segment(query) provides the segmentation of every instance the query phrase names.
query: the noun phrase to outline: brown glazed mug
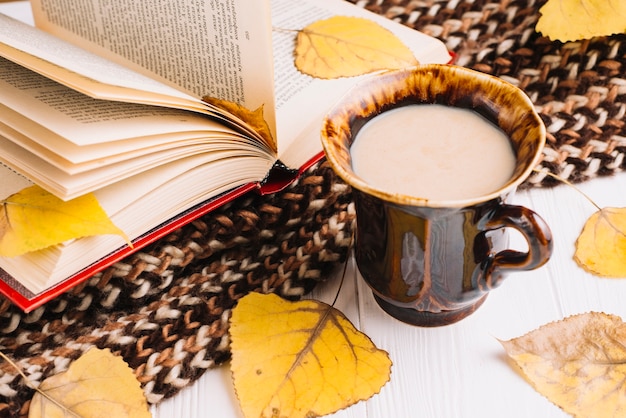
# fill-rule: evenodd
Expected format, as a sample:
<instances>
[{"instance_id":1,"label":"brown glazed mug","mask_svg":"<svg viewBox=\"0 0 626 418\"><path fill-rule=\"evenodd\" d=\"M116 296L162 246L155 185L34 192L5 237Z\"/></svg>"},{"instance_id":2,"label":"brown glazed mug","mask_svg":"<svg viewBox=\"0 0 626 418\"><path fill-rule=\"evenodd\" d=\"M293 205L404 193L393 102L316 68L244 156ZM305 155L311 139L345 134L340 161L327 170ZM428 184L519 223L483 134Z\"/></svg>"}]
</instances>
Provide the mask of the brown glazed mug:
<instances>
[{"instance_id":1,"label":"brown glazed mug","mask_svg":"<svg viewBox=\"0 0 626 418\"><path fill-rule=\"evenodd\" d=\"M355 258L360 273L373 292L377 302L388 314L404 322L419 326L441 326L459 321L474 312L485 300L489 291L501 283L507 272L536 269L548 261L552 251L552 241L550 229L539 215L527 208L506 203L516 189L529 175L540 159L545 140L545 128L531 101L520 89L498 78L457 66L433 64L400 71L386 72L367 79L335 105L325 118L322 130L322 142L327 159L340 178L352 187L356 209ZM510 140L515 156L514 174L506 184L493 193L473 198L439 201L385 191L369 185L353 171L350 150L351 144L361 128L371 119L385 111L409 104L440 104L470 109L483 116L501 129ZM519 251L508 248L508 228L518 229L528 243L528 251Z\"/></svg>"}]
</instances>

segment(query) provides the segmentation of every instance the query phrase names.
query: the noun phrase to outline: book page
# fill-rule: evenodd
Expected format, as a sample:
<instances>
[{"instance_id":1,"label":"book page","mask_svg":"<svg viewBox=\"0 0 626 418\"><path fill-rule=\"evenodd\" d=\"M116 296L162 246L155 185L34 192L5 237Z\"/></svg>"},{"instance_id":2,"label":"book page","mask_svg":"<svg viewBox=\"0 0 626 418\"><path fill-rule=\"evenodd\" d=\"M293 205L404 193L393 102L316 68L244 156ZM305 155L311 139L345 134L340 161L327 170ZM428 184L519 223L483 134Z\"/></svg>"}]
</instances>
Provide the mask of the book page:
<instances>
[{"instance_id":1,"label":"book page","mask_svg":"<svg viewBox=\"0 0 626 418\"><path fill-rule=\"evenodd\" d=\"M329 80L318 79L299 73L294 64L295 30L299 30L316 21L336 15L356 16L370 19L393 32L413 51L420 63L446 63L450 61L450 56L446 47L441 41L361 8L342 0L302 0L295 2L288 0L272 0L273 42L275 61L275 74L278 136L281 142L279 159L289 167L299 167L322 150L320 135L323 117L333 104L367 76L354 77Z\"/></svg>"},{"instance_id":2,"label":"book page","mask_svg":"<svg viewBox=\"0 0 626 418\"><path fill-rule=\"evenodd\" d=\"M87 51L70 44L22 22L0 14L0 55L34 71L39 72L52 79L97 98L174 106L189 109L205 111L208 107L195 97Z\"/></svg>"},{"instance_id":3,"label":"book page","mask_svg":"<svg viewBox=\"0 0 626 418\"><path fill-rule=\"evenodd\" d=\"M0 12L13 18L28 24L34 25L34 21L32 15L32 13L29 1L15 0L17 1L0 2Z\"/></svg>"},{"instance_id":4,"label":"book page","mask_svg":"<svg viewBox=\"0 0 626 418\"><path fill-rule=\"evenodd\" d=\"M112 102L94 99L0 57L0 100L4 105L25 116L40 125L78 145L89 145L99 143L110 143L111 151L115 151L115 145L112 141L142 136L189 130L209 129L216 126L223 131L224 127L215 123L207 116L182 110L137 104Z\"/></svg>"},{"instance_id":5,"label":"book page","mask_svg":"<svg viewBox=\"0 0 626 418\"><path fill-rule=\"evenodd\" d=\"M192 160L203 165L217 162L222 159L229 159L235 161L240 157L255 158L266 170L270 169L274 160L251 145L245 143L235 148L232 141L225 141L194 143L188 146L178 146L174 150L156 151L129 160L127 159L83 172L80 176L69 174L34 154L27 152L21 147L17 145L11 136L16 135L15 131L0 123L0 147L3 151L0 160L17 171L23 173L40 186L64 200L68 200L90 192L95 192L115 184L120 184L127 180L153 172L163 166L172 164L183 165ZM268 171L261 171L253 181L257 182L264 178ZM223 174L226 178L233 173L228 172Z\"/></svg>"},{"instance_id":6,"label":"book page","mask_svg":"<svg viewBox=\"0 0 626 418\"><path fill-rule=\"evenodd\" d=\"M275 131L270 10L268 0L197 0L193 1L121 0L114 1L98 0L79 2L68 0L32 0L34 18L37 26L52 34L152 77L157 77L197 97L211 96L241 104L252 111L263 105L270 128Z\"/></svg>"},{"instance_id":7,"label":"book page","mask_svg":"<svg viewBox=\"0 0 626 418\"><path fill-rule=\"evenodd\" d=\"M195 156L176 163L168 164L98 191L95 196L112 221L133 240L163 222L198 204L227 191L233 187L254 181L271 167L272 161L243 156L240 161L227 157L218 159L215 164L202 164L203 156ZM124 239L116 235L98 235L70 241L38 251L32 252L16 257L6 258L0 257L0 264L5 271L16 278L33 293L39 293L55 283L63 280L109 253L126 245ZM0 182L0 198L4 198L30 185L29 181L0 163L0 177L13 187L9 188Z\"/></svg>"},{"instance_id":8,"label":"book page","mask_svg":"<svg viewBox=\"0 0 626 418\"><path fill-rule=\"evenodd\" d=\"M0 200L3 200L27 187L32 186L33 182L27 178L21 175L4 164L0 163L0 177L2 180L0 183Z\"/></svg>"},{"instance_id":9,"label":"book page","mask_svg":"<svg viewBox=\"0 0 626 418\"><path fill-rule=\"evenodd\" d=\"M225 148L249 155L253 153L262 160L274 160L273 154L265 145L238 134L204 115L182 110L135 104L104 101L91 98L0 57L0 108L9 110L0 112L0 131L9 141L1 146L0 160L16 168L62 198L71 198L175 159L194 153L219 151ZM68 158L89 163L84 167L68 167ZM92 170L77 176L67 175L81 168ZM92 154L97 149L99 156Z\"/></svg>"}]
</instances>

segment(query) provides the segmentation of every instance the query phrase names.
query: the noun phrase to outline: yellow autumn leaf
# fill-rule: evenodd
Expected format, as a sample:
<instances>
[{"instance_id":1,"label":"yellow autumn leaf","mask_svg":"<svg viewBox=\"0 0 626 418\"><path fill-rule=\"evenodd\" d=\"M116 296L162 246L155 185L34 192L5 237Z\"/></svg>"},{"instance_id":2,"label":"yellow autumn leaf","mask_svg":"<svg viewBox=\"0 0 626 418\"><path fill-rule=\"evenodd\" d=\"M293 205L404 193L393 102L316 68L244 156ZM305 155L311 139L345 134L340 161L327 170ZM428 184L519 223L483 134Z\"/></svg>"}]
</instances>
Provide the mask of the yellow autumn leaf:
<instances>
[{"instance_id":1,"label":"yellow autumn leaf","mask_svg":"<svg viewBox=\"0 0 626 418\"><path fill-rule=\"evenodd\" d=\"M329 305L313 300L290 302L272 294L268 295L250 293L239 301L233 312L230 326L232 358L231 366L235 388L242 410L247 418L271 417L310 418L329 414L372 396L389 380L391 363L387 353L375 347L371 340L355 328L343 314Z\"/></svg>"},{"instance_id":2,"label":"yellow autumn leaf","mask_svg":"<svg viewBox=\"0 0 626 418\"><path fill-rule=\"evenodd\" d=\"M233 102L209 96L205 96L202 100L220 109L228 112L245 122L253 128L255 132L261 136L274 152L277 152L278 148L277 143L272 134L271 130L264 117L263 108L262 106L254 110L250 110L245 107Z\"/></svg>"},{"instance_id":3,"label":"yellow autumn leaf","mask_svg":"<svg viewBox=\"0 0 626 418\"><path fill-rule=\"evenodd\" d=\"M626 326L618 316L593 312L569 317L564 320L547 324L521 337L501 342L508 354L522 370L524 374L536 390L565 411L576 417L626 417L626 392L623 385L626 380Z\"/></svg>"},{"instance_id":4,"label":"yellow autumn leaf","mask_svg":"<svg viewBox=\"0 0 626 418\"><path fill-rule=\"evenodd\" d=\"M330 18L316 21L298 32L295 53L295 65L302 72L317 78L328 79L361 75L380 70L388 70L408 68L418 64L417 60L410 49L405 45L391 32L371 20L361 18L345 16L335 16Z\"/></svg>"},{"instance_id":5,"label":"yellow autumn leaf","mask_svg":"<svg viewBox=\"0 0 626 418\"><path fill-rule=\"evenodd\" d=\"M598 36L607 36L626 32L626 1L622 0L549 0L540 10L540 17L536 26L536 30L551 39L565 42L591 38Z\"/></svg>"},{"instance_id":6,"label":"yellow autumn leaf","mask_svg":"<svg viewBox=\"0 0 626 418\"><path fill-rule=\"evenodd\" d=\"M108 349L102 350L95 348L91 348L71 364L67 371L47 378L41 383L30 404L29 418L47 417L46 418L68 417L99 418L150 417L151 415L142 389L132 370L121 357L113 355Z\"/></svg>"},{"instance_id":7,"label":"yellow autumn leaf","mask_svg":"<svg viewBox=\"0 0 626 418\"><path fill-rule=\"evenodd\" d=\"M12 257L58 244L70 239L102 234L119 234L128 242L128 238L119 228L114 225L93 194L89 194L66 202L51 194L38 186L34 185L26 188L0 201L0 256Z\"/></svg>"},{"instance_id":8,"label":"yellow autumn leaf","mask_svg":"<svg viewBox=\"0 0 626 418\"><path fill-rule=\"evenodd\" d=\"M626 208L602 208L593 214L586 222L576 242L575 260L581 267L594 274L607 277L626 277Z\"/></svg>"}]
</instances>

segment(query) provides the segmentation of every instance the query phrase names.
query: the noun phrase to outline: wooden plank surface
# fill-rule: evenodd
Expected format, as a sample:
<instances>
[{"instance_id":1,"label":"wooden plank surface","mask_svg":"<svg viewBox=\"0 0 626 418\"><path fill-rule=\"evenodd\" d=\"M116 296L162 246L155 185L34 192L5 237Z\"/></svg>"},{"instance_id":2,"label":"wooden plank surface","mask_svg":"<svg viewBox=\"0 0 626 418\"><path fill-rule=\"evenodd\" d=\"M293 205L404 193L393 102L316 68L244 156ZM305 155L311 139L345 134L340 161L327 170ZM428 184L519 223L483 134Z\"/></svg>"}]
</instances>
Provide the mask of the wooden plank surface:
<instances>
[{"instance_id":1,"label":"wooden plank surface","mask_svg":"<svg viewBox=\"0 0 626 418\"><path fill-rule=\"evenodd\" d=\"M418 328L403 324L387 316L375 303L369 291L353 270L349 271L337 306L380 347L388 351L394 363L391 380L378 395L369 400L337 413L333 417L402 418L415 417L432 418L473 417L552 418L568 416L532 388L508 361L498 339L508 339L520 336L544 324L574 314L590 311L602 311L626 318L626 280L597 278L584 272L572 259L575 241L585 221L595 210L578 192L567 186L559 186L553 189L541 189L516 193L515 202L532 208L544 217L553 230L555 247L553 256L547 265L536 271L510 274L503 284L491 293L485 303L476 313L456 324L438 328ZM209 372L191 387L153 409L155 418L219 416L223 418L240 417L227 366ZM626 173L612 177L592 180L577 186L601 206L626 206ZM333 299L339 280L335 279L317 289L313 297L329 302ZM525 244L519 236L512 236L512 245L522 250Z\"/></svg>"},{"instance_id":2,"label":"wooden plank surface","mask_svg":"<svg viewBox=\"0 0 626 418\"><path fill-rule=\"evenodd\" d=\"M555 247L553 257L547 265L536 271L510 274L501 287L492 292L483 306L475 313L457 324L438 328L417 328L397 322L380 310L351 264L337 306L380 347L388 351L394 363L391 380L374 398L332 415L338 418L478 417L543 418L563 417L568 416L535 391L507 360L498 340L520 336L544 324L574 314L590 311L602 311L626 318L626 280L597 278L588 274L578 267L572 259L574 244L584 222L595 210L578 192L566 186L559 186L553 189L537 189L517 193L515 202L532 208L544 217L553 230ZM224 366L206 373L196 382L173 397L152 408L154 418L242 417L237 405L228 368ZM613 177L592 180L577 186L601 206L626 207L626 174L622 173ZM317 289L311 297L330 302L336 293L339 280L335 277ZM9 5L12 13L29 18L28 2L16 2ZM516 248L522 249L525 244L517 235L511 239Z\"/></svg>"}]
</instances>

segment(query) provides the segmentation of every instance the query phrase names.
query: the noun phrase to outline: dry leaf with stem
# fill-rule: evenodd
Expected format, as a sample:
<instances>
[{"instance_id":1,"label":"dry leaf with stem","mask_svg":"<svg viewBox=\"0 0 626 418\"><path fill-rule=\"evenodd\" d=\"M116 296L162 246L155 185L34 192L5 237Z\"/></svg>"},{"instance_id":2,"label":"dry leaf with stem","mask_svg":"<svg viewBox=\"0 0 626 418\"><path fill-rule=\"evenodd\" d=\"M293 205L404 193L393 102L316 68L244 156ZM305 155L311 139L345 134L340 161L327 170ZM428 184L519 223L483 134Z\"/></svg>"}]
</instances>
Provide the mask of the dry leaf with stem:
<instances>
[{"instance_id":1,"label":"dry leaf with stem","mask_svg":"<svg viewBox=\"0 0 626 418\"><path fill-rule=\"evenodd\" d=\"M381 70L401 69L416 66L418 62L411 50L398 38L391 32L371 20L356 17L342 16L334 16L327 19L316 21L299 31L296 39L295 64L300 71L311 76L324 79L329 79L361 75Z\"/></svg>"},{"instance_id":2,"label":"dry leaf with stem","mask_svg":"<svg viewBox=\"0 0 626 418\"><path fill-rule=\"evenodd\" d=\"M71 417L92 418L147 418L151 416L145 396L132 370L120 356L113 355L108 348L103 350L93 347L81 355L78 359L71 363L67 371L48 377L37 387L32 388L36 391L30 403L28 418L67 418ZM28 386L32 387L26 375L10 359L0 352L0 356L12 365L24 379Z\"/></svg>"},{"instance_id":3,"label":"dry leaf with stem","mask_svg":"<svg viewBox=\"0 0 626 418\"><path fill-rule=\"evenodd\" d=\"M55 196L38 186L33 185L0 201L0 256L12 257L58 244L70 239L103 234L116 234L121 236L131 245L128 238L123 231L114 225L93 194L88 194L69 201L64 201Z\"/></svg>"},{"instance_id":4,"label":"dry leaf with stem","mask_svg":"<svg viewBox=\"0 0 626 418\"><path fill-rule=\"evenodd\" d=\"M592 312L569 317L564 320L547 324L521 337L501 342L510 358L520 367L526 377L537 391L568 413L576 417L626 417L626 392L623 385L626 380L626 325L618 316Z\"/></svg>"},{"instance_id":5,"label":"dry leaf with stem","mask_svg":"<svg viewBox=\"0 0 626 418\"><path fill-rule=\"evenodd\" d=\"M253 292L242 298L233 310L230 328L232 357L231 366L235 388L243 413L247 418L270 417L309 418L329 414L372 396L389 380L391 363L387 353L377 348L367 336L356 329L343 314L331 306L315 300L287 301L274 294L263 295Z\"/></svg>"},{"instance_id":6,"label":"dry leaf with stem","mask_svg":"<svg viewBox=\"0 0 626 418\"><path fill-rule=\"evenodd\" d=\"M601 208L591 198L570 182L552 173L545 172L551 177L567 185L575 190L580 194L598 210L588 218L575 244L574 259L580 267L593 274L605 277L626 277L626 208Z\"/></svg>"},{"instance_id":7,"label":"dry leaf with stem","mask_svg":"<svg viewBox=\"0 0 626 418\"><path fill-rule=\"evenodd\" d=\"M609 208L600 208L587 220L576 242L576 250L574 256L575 261L586 270L594 274L606 277L626 277L626 208Z\"/></svg>"},{"instance_id":8,"label":"dry leaf with stem","mask_svg":"<svg viewBox=\"0 0 626 418\"><path fill-rule=\"evenodd\" d=\"M622 0L549 0L540 10L541 15L536 26L536 30L551 39L565 42L591 38L598 36L607 36L626 32L626 1Z\"/></svg>"}]
</instances>

